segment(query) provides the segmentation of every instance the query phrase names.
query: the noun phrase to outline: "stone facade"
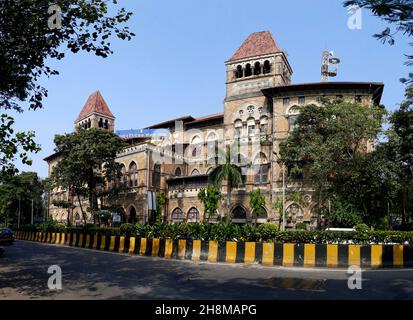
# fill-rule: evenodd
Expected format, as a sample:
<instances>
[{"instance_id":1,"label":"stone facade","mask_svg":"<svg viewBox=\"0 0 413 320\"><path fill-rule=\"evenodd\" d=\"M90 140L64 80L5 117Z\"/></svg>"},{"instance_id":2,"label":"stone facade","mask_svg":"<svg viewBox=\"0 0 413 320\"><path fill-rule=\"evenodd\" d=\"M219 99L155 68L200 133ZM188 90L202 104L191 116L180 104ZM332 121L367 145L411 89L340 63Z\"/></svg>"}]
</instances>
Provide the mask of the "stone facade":
<instances>
[{"instance_id":1,"label":"stone facade","mask_svg":"<svg viewBox=\"0 0 413 320\"><path fill-rule=\"evenodd\" d=\"M203 221L204 209L197 196L199 190L208 186L208 175L219 163L218 150L225 150L226 146L231 146L231 155L235 164L241 168L247 180L240 188L233 190L231 202L231 222L244 223L255 221L255 214L250 210L248 192L257 188L261 189L265 197L266 204L257 217L257 223L280 223L280 215L272 205L283 196L283 176L289 172L278 162L279 145L293 128L298 111L297 106L314 103L318 105L320 97L334 99L338 97L367 104L379 104L383 88L382 83L342 82L291 84L292 70L285 53L279 49L269 32L252 33L226 64L226 96L224 100L223 113L197 118L189 116L166 121L146 128L152 130L166 130L169 134L162 139L155 135L142 141L129 140L130 146L118 155L117 160L124 165L124 175L120 182L127 186L126 190L117 196L104 199L104 205L117 204L124 208L128 221L148 222L153 216L152 199L158 191L166 194L166 203L162 211L164 220L171 223ZM298 222L306 223L310 229L317 225L315 210L316 203L308 174L305 169L302 179L292 182L285 180L284 187L285 191L301 193L301 201L286 200L286 228L294 228ZM99 92L99 97L89 98L74 127L84 126L86 120L87 127L99 127L109 130L114 130L114 118ZM50 215L57 220L67 221L65 210L49 205ZM59 158L57 154L44 159L49 163L49 175ZM54 190L49 199L68 197L66 190ZM227 209L223 200L217 214L222 217ZM77 205L72 219L76 222L79 209ZM371 151L374 143L368 142L365 151ZM226 183L224 182L221 191L226 195Z\"/></svg>"}]
</instances>

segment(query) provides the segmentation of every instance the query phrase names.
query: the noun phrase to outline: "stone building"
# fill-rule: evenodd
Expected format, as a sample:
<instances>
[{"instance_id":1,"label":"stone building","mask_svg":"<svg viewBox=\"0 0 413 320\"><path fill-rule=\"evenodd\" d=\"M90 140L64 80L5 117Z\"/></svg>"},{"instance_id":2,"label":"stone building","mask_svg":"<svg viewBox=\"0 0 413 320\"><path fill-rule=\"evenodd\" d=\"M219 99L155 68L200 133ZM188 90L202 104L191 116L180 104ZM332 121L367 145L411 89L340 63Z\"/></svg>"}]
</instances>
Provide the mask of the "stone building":
<instances>
[{"instance_id":1,"label":"stone building","mask_svg":"<svg viewBox=\"0 0 413 320\"><path fill-rule=\"evenodd\" d=\"M248 223L257 217L257 223L271 222L279 224L280 218L273 205L283 194L283 166L278 162L279 143L285 139L293 128L299 111L298 106L312 103L317 104L320 97L334 99L338 97L368 104L379 104L384 87L383 83L361 82L330 82L291 84L291 77L293 72L285 52L278 47L269 31L252 33L226 63L226 94L222 113L196 118L189 116L164 121L146 128L151 135L126 137L130 145L118 155L117 161L123 164L124 170L120 183L127 187L124 192L115 197L105 199L105 204L119 204L125 209L127 221L147 222L153 219L155 193L162 191L166 196L166 203L163 209L164 220L173 223L202 221L205 209L197 196L199 190L208 186L208 173L221 162L220 150L225 150L226 146L231 146L231 160L241 168L246 180L242 186L232 191L231 218L232 223ZM302 195L300 203L288 200L286 204L286 228L294 228L298 222L306 223L309 228L315 228L317 221L311 183L305 171L302 178L295 181L286 180L284 190L298 192ZM99 92L95 92L90 96L75 123L75 127L90 128L99 127L106 130L114 130L115 118ZM259 213L255 214L250 211L248 192L257 188L261 189L266 198L266 204ZM57 220L66 221L67 215L66 210L49 205L50 214ZM68 199L66 190L57 190L50 194L50 199ZM45 158L49 165L49 174L59 159L59 154ZM80 223L79 207L75 207L73 217L74 222ZM226 209L223 201L217 214L222 217ZM372 143L367 143L367 151L372 148ZM288 168L284 168L284 174L288 175ZM222 190L225 195L225 181Z\"/></svg>"}]
</instances>

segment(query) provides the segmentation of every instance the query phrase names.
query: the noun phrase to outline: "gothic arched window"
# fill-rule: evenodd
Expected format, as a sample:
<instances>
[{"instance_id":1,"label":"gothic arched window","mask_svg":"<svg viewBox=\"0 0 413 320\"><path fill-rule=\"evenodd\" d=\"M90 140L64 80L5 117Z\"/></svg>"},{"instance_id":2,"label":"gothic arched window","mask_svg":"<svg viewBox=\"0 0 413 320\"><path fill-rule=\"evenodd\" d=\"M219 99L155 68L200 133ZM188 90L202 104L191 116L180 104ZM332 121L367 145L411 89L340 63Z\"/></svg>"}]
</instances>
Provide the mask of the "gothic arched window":
<instances>
[{"instance_id":1,"label":"gothic arched window","mask_svg":"<svg viewBox=\"0 0 413 320\"><path fill-rule=\"evenodd\" d=\"M129 166L129 186L132 187L136 187L137 185L138 176L137 173L137 166L135 162L132 162Z\"/></svg>"},{"instance_id":2,"label":"gothic arched window","mask_svg":"<svg viewBox=\"0 0 413 320\"><path fill-rule=\"evenodd\" d=\"M199 212L197 208L193 207L188 211L188 215L187 220L189 222L199 222Z\"/></svg>"},{"instance_id":3,"label":"gothic arched window","mask_svg":"<svg viewBox=\"0 0 413 320\"><path fill-rule=\"evenodd\" d=\"M185 217L181 209L179 208L175 208L172 212L171 216L173 224L174 223L180 223L184 222L185 218Z\"/></svg>"},{"instance_id":4,"label":"gothic arched window","mask_svg":"<svg viewBox=\"0 0 413 320\"><path fill-rule=\"evenodd\" d=\"M177 167L175 171L175 176L179 177L180 176L182 175L182 172L180 167Z\"/></svg>"},{"instance_id":5,"label":"gothic arched window","mask_svg":"<svg viewBox=\"0 0 413 320\"><path fill-rule=\"evenodd\" d=\"M235 72L235 78L242 78L243 76L243 70L241 65L238 65Z\"/></svg>"}]
</instances>

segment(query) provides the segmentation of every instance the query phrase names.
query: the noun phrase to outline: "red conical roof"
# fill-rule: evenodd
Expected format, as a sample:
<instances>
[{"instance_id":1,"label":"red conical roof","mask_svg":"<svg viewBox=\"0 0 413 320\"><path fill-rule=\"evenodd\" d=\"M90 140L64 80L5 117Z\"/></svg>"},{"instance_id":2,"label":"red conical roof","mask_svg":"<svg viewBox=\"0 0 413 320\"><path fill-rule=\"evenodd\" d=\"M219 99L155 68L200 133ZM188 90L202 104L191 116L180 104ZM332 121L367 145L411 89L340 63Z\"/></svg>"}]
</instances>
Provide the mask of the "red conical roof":
<instances>
[{"instance_id":1,"label":"red conical roof","mask_svg":"<svg viewBox=\"0 0 413 320\"><path fill-rule=\"evenodd\" d=\"M113 118L115 118L111 112L107 104L98 90L90 95L88 99L78 117L77 120L80 120L93 113L97 113Z\"/></svg>"},{"instance_id":2,"label":"red conical roof","mask_svg":"<svg viewBox=\"0 0 413 320\"><path fill-rule=\"evenodd\" d=\"M259 32L251 33L241 46L230 59L229 61L237 60L255 56L278 53L283 51L276 44L271 32L267 31L263 31Z\"/></svg>"}]
</instances>

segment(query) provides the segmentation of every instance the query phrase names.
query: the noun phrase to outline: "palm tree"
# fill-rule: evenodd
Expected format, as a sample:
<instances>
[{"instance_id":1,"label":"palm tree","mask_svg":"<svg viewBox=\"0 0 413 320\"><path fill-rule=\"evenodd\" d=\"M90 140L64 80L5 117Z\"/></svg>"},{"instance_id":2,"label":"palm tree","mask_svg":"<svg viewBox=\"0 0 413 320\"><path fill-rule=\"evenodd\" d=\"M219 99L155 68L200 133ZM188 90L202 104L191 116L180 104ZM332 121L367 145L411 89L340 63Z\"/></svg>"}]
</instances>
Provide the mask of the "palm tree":
<instances>
[{"instance_id":1,"label":"palm tree","mask_svg":"<svg viewBox=\"0 0 413 320\"><path fill-rule=\"evenodd\" d=\"M230 147L231 146L227 145L225 154L222 150L218 150L219 153L223 154L222 158L225 158L225 163L221 164L214 168L210 174L209 178L212 182L215 185L221 189L224 179L227 183L227 208L226 221L228 224L230 216L231 196L232 188L238 188L244 181L244 176L242 175L241 168L233 163L232 164L231 157Z\"/></svg>"}]
</instances>

